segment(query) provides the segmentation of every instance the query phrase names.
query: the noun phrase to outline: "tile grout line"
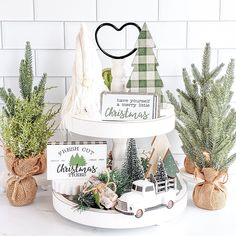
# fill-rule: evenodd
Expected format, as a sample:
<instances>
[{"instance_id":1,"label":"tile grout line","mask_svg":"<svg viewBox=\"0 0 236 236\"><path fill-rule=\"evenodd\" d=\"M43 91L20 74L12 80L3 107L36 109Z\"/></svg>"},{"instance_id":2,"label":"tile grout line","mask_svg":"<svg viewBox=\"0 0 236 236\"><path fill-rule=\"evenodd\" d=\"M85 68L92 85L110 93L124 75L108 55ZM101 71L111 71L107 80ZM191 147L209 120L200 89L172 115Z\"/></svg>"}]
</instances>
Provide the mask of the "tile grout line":
<instances>
[{"instance_id":1,"label":"tile grout line","mask_svg":"<svg viewBox=\"0 0 236 236\"><path fill-rule=\"evenodd\" d=\"M98 0L96 0L96 23L98 20Z\"/></svg>"},{"instance_id":2,"label":"tile grout line","mask_svg":"<svg viewBox=\"0 0 236 236\"><path fill-rule=\"evenodd\" d=\"M127 28L125 28L125 51L127 48L127 39L128 41L127 37L128 33L127 32Z\"/></svg>"},{"instance_id":3,"label":"tile grout line","mask_svg":"<svg viewBox=\"0 0 236 236\"><path fill-rule=\"evenodd\" d=\"M69 78L65 77L65 89L64 93L65 91L65 96L66 96L68 88L67 83L68 82L67 79ZM65 132L66 136L66 141L70 140L69 139L68 131L66 128L66 134Z\"/></svg>"},{"instance_id":4,"label":"tile grout line","mask_svg":"<svg viewBox=\"0 0 236 236\"><path fill-rule=\"evenodd\" d=\"M3 88L5 88L5 77L3 75L2 79L3 77Z\"/></svg>"},{"instance_id":5,"label":"tile grout line","mask_svg":"<svg viewBox=\"0 0 236 236\"><path fill-rule=\"evenodd\" d=\"M34 76L38 77L37 76L37 71L36 67L37 69L36 58L36 49L34 49L34 63L35 71Z\"/></svg>"},{"instance_id":6,"label":"tile grout line","mask_svg":"<svg viewBox=\"0 0 236 236\"><path fill-rule=\"evenodd\" d=\"M157 5L158 9L157 10L157 21L159 21L160 17L160 5L159 0L158 0Z\"/></svg>"},{"instance_id":7,"label":"tile grout line","mask_svg":"<svg viewBox=\"0 0 236 236\"><path fill-rule=\"evenodd\" d=\"M65 22L63 22L63 35L64 45L64 49L66 49L66 33L65 26Z\"/></svg>"},{"instance_id":8,"label":"tile grout line","mask_svg":"<svg viewBox=\"0 0 236 236\"><path fill-rule=\"evenodd\" d=\"M188 47L188 20L186 23L186 50Z\"/></svg>"},{"instance_id":9,"label":"tile grout line","mask_svg":"<svg viewBox=\"0 0 236 236\"><path fill-rule=\"evenodd\" d=\"M71 23L80 23L84 22L93 23L104 22L104 20L87 20L83 19L77 20L52 20L40 20L37 19L33 20L4 20L4 22L11 23L17 23L15 22L23 23L34 22L38 22L53 23L51 22L58 23L64 22ZM229 22L236 23L236 20L222 20L217 19L213 20L190 20L186 19L184 20L180 20L176 19L178 20L158 20L160 21L154 20L147 20L145 21L148 23L184 23L187 21L191 23L213 23L224 22L228 23ZM113 20L110 22L119 23L125 23L129 20ZM145 20L145 19L141 20L133 20L137 23L143 23Z\"/></svg>"},{"instance_id":10,"label":"tile grout line","mask_svg":"<svg viewBox=\"0 0 236 236\"><path fill-rule=\"evenodd\" d=\"M1 32L0 30L1 42L1 47L3 50L3 22L2 21L0 22L0 26Z\"/></svg>"},{"instance_id":11,"label":"tile grout line","mask_svg":"<svg viewBox=\"0 0 236 236\"><path fill-rule=\"evenodd\" d=\"M36 18L35 15L35 0L32 0L33 12L33 20L34 22Z\"/></svg>"},{"instance_id":12,"label":"tile grout line","mask_svg":"<svg viewBox=\"0 0 236 236\"><path fill-rule=\"evenodd\" d=\"M179 51L177 50L183 51L187 49L188 50L201 50L205 47L194 47L188 48L184 47L178 48L159 48L157 47L158 50L165 51L165 50L168 51L172 50L173 51ZM68 49L60 48L54 48L56 49L50 48L43 48L45 49L39 48L34 48L35 50L40 51L61 51L70 52L74 52L75 49L73 48L66 48ZM0 51L24 51L24 48L0 48ZM234 50L236 49L236 45L235 47L225 48L220 48L212 47L212 50L220 49L221 50ZM126 50L131 48L123 49L119 49L103 48L109 51L122 51ZM99 51L98 47L97 50L98 51Z\"/></svg>"},{"instance_id":13,"label":"tile grout line","mask_svg":"<svg viewBox=\"0 0 236 236\"><path fill-rule=\"evenodd\" d=\"M221 0L219 0L219 22L221 19L221 6L222 8Z\"/></svg>"}]
</instances>

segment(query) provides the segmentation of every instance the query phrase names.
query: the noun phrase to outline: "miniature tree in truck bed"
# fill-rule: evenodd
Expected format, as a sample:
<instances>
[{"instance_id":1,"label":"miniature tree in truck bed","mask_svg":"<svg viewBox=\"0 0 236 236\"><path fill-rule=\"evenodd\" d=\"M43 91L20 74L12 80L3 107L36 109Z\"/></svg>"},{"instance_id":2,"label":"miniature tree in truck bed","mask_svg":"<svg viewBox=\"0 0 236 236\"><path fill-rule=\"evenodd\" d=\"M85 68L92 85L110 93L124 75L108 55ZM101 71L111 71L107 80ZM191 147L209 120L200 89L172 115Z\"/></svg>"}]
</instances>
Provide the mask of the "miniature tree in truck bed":
<instances>
[{"instance_id":1,"label":"miniature tree in truck bed","mask_svg":"<svg viewBox=\"0 0 236 236\"><path fill-rule=\"evenodd\" d=\"M136 144L135 139L131 138L128 143L127 152L127 157L123 165L122 173L126 176L127 176L129 180L129 185L128 183L127 188L131 188L133 181L137 180L144 179L144 170L141 161L138 156Z\"/></svg>"}]
</instances>

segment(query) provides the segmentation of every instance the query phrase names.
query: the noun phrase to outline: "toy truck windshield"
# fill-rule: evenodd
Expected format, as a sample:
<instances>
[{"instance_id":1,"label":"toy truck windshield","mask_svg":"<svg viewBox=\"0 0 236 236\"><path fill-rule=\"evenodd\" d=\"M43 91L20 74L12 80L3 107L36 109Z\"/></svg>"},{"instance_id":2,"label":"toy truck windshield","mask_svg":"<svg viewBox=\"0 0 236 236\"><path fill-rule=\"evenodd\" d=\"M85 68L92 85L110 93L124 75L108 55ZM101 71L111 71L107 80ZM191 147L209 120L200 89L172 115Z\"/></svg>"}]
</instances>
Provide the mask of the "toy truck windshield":
<instances>
[{"instance_id":1,"label":"toy truck windshield","mask_svg":"<svg viewBox=\"0 0 236 236\"><path fill-rule=\"evenodd\" d=\"M143 187L141 186L140 186L133 184L132 187L132 189L136 191L141 192L143 191Z\"/></svg>"}]
</instances>

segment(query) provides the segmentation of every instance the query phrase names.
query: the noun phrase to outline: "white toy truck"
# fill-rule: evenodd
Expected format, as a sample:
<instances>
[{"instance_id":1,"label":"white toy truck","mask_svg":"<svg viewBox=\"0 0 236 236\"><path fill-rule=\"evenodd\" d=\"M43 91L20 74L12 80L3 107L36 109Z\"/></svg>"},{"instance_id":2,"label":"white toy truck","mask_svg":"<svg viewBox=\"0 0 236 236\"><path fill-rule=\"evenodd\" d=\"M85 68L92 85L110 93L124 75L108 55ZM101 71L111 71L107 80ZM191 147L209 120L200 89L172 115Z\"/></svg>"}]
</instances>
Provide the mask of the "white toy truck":
<instances>
[{"instance_id":1,"label":"white toy truck","mask_svg":"<svg viewBox=\"0 0 236 236\"><path fill-rule=\"evenodd\" d=\"M176 178L172 178L170 177L166 180L161 182L157 182L155 177L151 176L150 180L138 180L133 182L131 192L126 193L121 196L118 200L116 207L115 205L116 210L124 214L133 215L138 218L142 217L145 211L153 210L162 205L165 205L168 209L172 208L176 200L177 189Z\"/></svg>"}]
</instances>

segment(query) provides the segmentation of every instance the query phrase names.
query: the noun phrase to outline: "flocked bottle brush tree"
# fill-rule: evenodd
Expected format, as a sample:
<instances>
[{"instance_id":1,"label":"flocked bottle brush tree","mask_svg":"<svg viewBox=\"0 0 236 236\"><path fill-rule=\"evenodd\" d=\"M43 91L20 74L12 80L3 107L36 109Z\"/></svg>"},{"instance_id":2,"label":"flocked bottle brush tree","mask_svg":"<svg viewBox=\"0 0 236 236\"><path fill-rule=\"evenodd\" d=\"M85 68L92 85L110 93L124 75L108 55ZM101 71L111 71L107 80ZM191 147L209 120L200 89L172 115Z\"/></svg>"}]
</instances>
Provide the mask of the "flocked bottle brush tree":
<instances>
[{"instance_id":1,"label":"flocked bottle brush tree","mask_svg":"<svg viewBox=\"0 0 236 236\"><path fill-rule=\"evenodd\" d=\"M193 201L199 207L207 209L219 209L225 207L226 195L226 189L224 184L227 178L227 172L229 167L236 158L236 154L230 154L236 140L236 111L232 108L230 104L233 93L232 88L234 80L234 60L231 60L227 67L226 72L223 76L219 76L224 65L222 63L211 71L210 64L211 51L209 43L205 45L202 63L202 69L201 73L193 63L192 70L193 79L190 78L185 68L183 70L183 78L185 90L178 89L178 98L176 99L172 93L168 91L168 95L170 102L174 105L177 119L176 124L176 128L183 145L182 147L184 152L194 166L194 174L204 181L195 186L193 194Z\"/></svg>"}]
</instances>

